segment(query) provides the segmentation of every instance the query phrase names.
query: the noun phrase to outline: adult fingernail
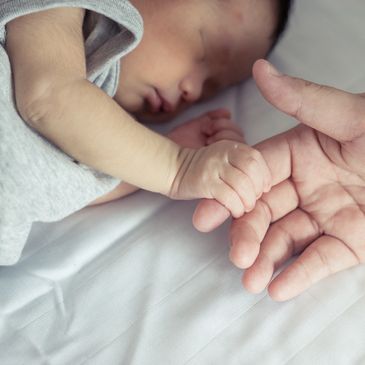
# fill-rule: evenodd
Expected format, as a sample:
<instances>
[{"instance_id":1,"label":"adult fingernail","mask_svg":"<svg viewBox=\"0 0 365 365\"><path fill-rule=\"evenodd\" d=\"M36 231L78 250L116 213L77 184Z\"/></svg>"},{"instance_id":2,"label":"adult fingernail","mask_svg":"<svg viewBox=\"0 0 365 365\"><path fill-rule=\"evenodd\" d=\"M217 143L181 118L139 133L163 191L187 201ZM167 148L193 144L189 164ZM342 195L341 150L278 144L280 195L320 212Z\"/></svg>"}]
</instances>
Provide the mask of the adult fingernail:
<instances>
[{"instance_id":1,"label":"adult fingernail","mask_svg":"<svg viewBox=\"0 0 365 365\"><path fill-rule=\"evenodd\" d=\"M282 72L281 74L272 64L268 62L267 64L268 68L268 72L272 75L275 76L279 77L277 76L282 76Z\"/></svg>"}]
</instances>

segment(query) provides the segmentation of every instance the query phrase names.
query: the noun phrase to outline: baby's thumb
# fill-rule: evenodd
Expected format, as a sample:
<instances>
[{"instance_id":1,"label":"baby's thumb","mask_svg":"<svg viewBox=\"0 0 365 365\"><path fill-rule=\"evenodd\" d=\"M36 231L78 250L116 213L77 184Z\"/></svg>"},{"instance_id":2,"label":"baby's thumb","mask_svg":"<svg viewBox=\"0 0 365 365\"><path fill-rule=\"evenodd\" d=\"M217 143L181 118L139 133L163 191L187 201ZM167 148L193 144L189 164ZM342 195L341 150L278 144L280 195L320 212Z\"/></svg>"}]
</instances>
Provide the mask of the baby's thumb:
<instances>
[{"instance_id":1,"label":"baby's thumb","mask_svg":"<svg viewBox=\"0 0 365 365\"><path fill-rule=\"evenodd\" d=\"M351 140L365 132L365 98L361 95L353 94L330 87L316 84L308 81L288 76L280 73L268 62L264 60L257 60L253 67L253 76L260 91L264 98L275 107L285 113L295 118L300 122L309 126L337 140L342 142Z\"/></svg>"}]
</instances>

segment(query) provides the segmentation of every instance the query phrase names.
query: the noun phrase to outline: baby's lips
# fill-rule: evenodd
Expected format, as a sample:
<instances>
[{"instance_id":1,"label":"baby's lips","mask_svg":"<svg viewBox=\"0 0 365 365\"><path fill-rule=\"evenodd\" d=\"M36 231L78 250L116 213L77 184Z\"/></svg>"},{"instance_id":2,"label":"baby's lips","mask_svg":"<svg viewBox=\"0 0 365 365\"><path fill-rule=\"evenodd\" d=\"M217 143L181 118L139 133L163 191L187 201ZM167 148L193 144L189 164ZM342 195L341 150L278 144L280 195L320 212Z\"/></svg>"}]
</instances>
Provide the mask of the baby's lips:
<instances>
[{"instance_id":1,"label":"baby's lips","mask_svg":"<svg viewBox=\"0 0 365 365\"><path fill-rule=\"evenodd\" d=\"M155 89L152 89L148 94L146 98L148 102L150 107L150 111L153 113L156 113L160 111L162 105L162 101Z\"/></svg>"}]
</instances>

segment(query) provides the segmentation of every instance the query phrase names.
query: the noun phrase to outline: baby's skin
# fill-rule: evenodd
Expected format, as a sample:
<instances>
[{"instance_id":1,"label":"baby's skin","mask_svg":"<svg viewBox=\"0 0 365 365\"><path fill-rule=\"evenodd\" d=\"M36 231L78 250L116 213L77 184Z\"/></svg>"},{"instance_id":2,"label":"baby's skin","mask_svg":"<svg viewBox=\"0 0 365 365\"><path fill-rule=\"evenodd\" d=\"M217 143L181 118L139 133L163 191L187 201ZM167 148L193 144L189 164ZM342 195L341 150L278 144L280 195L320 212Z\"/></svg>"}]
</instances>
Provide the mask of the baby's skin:
<instances>
[{"instance_id":1,"label":"baby's skin","mask_svg":"<svg viewBox=\"0 0 365 365\"><path fill-rule=\"evenodd\" d=\"M197 149L219 141L226 140L234 141L244 143L244 136L241 129L231 118L231 114L227 109L221 108L203 114L174 128L166 136L180 146L195 149ZM90 203L89 206L101 204L122 198L140 189L139 188L127 183L121 182L114 190Z\"/></svg>"},{"instance_id":2,"label":"baby's skin","mask_svg":"<svg viewBox=\"0 0 365 365\"><path fill-rule=\"evenodd\" d=\"M194 129L200 123L207 141L199 147L187 147L150 130L137 121L141 118L149 120L162 114L168 119L188 106L248 77L254 60L266 55L273 43L273 36L277 23L277 10L271 1L254 2L244 0L225 6L218 1L215 7L208 1L169 1L163 5L152 2L134 1L144 20L144 36L136 48L121 59L123 77L113 98L88 81L84 50L85 37L84 32L85 8L57 8L29 14L10 21L7 25L6 49L12 68L17 109L22 119L46 139L77 161L142 189L162 194L170 198L182 200L204 198L217 200L236 218L253 209L257 199L272 186L270 172L260 152L242 143L225 138L228 132L225 123L210 135L205 133L206 121L192 123L174 133L175 139L185 128ZM121 186L118 195L126 187Z\"/></svg>"}]
</instances>

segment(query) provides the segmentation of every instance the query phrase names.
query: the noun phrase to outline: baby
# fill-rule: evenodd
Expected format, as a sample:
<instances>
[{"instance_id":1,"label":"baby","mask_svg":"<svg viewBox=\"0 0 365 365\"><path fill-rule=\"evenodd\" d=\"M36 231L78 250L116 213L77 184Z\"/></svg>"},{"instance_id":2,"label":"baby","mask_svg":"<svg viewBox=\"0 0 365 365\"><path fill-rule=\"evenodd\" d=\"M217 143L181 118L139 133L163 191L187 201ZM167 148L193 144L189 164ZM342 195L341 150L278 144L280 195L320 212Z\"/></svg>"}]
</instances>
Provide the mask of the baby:
<instances>
[{"instance_id":1,"label":"baby","mask_svg":"<svg viewBox=\"0 0 365 365\"><path fill-rule=\"evenodd\" d=\"M5 47L11 63L17 111L28 125L78 162L124 181L113 191L93 203L98 203L122 196L138 188L160 193L174 199L212 198L225 205L235 218L254 208L256 199L271 188L270 173L260 153L241 142L240 133L230 120L229 112L217 110L178 128L170 134L170 138L157 134L140 123L170 119L191 104L214 95L224 88L249 77L254 60L266 56L282 30L289 1L274 0L136 0L116 2L104 1L99 10L93 1L56 1L47 1L44 9L17 17L7 23L6 43ZM196 142L188 144L191 135L197 136ZM143 19L143 37L138 33ZM99 62L104 55L108 55L107 62Z\"/></svg>"}]
</instances>

